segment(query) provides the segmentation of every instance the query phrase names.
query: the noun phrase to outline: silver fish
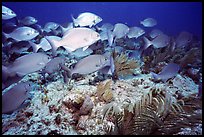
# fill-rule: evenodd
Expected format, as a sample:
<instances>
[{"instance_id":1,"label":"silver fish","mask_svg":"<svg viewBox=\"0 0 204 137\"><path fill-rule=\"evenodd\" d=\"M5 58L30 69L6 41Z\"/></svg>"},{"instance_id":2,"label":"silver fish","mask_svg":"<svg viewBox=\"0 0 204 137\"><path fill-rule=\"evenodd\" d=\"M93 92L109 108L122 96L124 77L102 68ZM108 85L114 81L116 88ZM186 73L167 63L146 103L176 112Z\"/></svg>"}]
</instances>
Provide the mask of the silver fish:
<instances>
[{"instance_id":1,"label":"silver fish","mask_svg":"<svg viewBox=\"0 0 204 137\"><path fill-rule=\"evenodd\" d=\"M72 16L71 16L74 23L74 26L78 26L82 27L87 26L91 27L97 24L102 21L102 18L95 14L88 12L83 12L85 13L81 13L76 19Z\"/></svg>"},{"instance_id":2,"label":"silver fish","mask_svg":"<svg viewBox=\"0 0 204 137\"><path fill-rule=\"evenodd\" d=\"M19 83L6 92L2 95L2 113L5 114L9 114L18 109L28 97L28 94L31 89L31 83L29 82L25 82L23 83Z\"/></svg>"},{"instance_id":3,"label":"silver fish","mask_svg":"<svg viewBox=\"0 0 204 137\"><path fill-rule=\"evenodd\" d=\"M6 67L5 72L8 77L14 77L16 75L20 77L27 75L27 74L35 72L40 70L43 69L50 60L50 57L47 55L43 53L32 53L20 57L16 59L13 63Z\"/></svg>"},{"instance_id":4,"label":"silver fish","mask_svg":"<svg viewBox=\"0 0 204 137\"><path fill-rule=\"evenodd\" d=\"M87 48L84 52L83 49L84 48L80 48L78 49L73 52L71 52L71 56L73 56L78 59L85 57L91 54L92 52L93 54L93 50L91 48Z\"/></svg>"},{"instance_id":5,"label":"silver fish","mask_svg":"<svg viewBox=\"0 0 204 137\"><path fill-rule=\"evenodd\" d=\"M4 37L15 39L13 40L20 41L28 41L34 38L39 35L39 32L34 29L30 27L26 27L27 26L23 27L20 27L16 29L11 33L10 34L2 33L6 36Z\"/></svg>"},{"instance_id":6,"label":"silver fish","mask_svg":"<svg viewBox=\"0 0 204 137\"><path fill-rule=\"evenodd\" d=\"M37 23L39 21L35 18L30 16L27 16L25 17L21 20L18 22L21 23L24 25L29 26Z\"/></svg>"},{"instance_id":7,"label":"silver fish","mask_svg":"<svg viewBox=\"0 0 204 137\"><path fill-rule=\"evenodd\" d=\"M156 73L151 72L153 78L157 80L163 80L161 81L165 82L169 79L177 75L178 72L180 68L180 66L174 63L170 63L166 66L165 66L159 74L154 74Z\"/></svg>"},{"instance_id":8,"label":"silver fish","mask_svg":"<svg viewBox=\"0 0 204 137\"><path fill-rule=\"evenodd\" d=\"M156 25L157 25L157 21L155 19L151 18L147 18L142 21L140 21L140 25L141 24L145 27L152 27Z\"/></svg>"},{"instance_id":9,"label":"silver fish","mask_svg":"<svg viewBox=\"0 0 204 137\"><path fill-rule=\"evenodd\" d=\"M45 24L43 29L44 31L49 33L50 32L53 30L56 30L59 26L60 25L54 22L49 22Z\"/></svg>"},{"instance_id":10,"label":"silver fish","mask_svg":"<svg viewBox=\"0 0 204 137\"><path fill-rule=\"evenodd\" d=\"M2 5L2 19L5 20L11 19L17 16L16 13L15 13L10 9Z\"/></svg>"},{"instance_id":11,"label":"silver fish","mask_svg":"<svg viewBox=\"0 0 204 137\"><path fill-rule=\"evenodd\" d=\"M42 38L39 44L37 44L33 42L29 41L29 42L33 49L33 52L38 52L38 51L40 48L44 50L45 51L47 51L53 48L51 46L50 44L46 38ZM55 40L61 40L61 38L57 36L46 36L50 39Z\"/></svg>"},{"instance_id":12,"label":"silver fish","mask_svg":"<svg viewBox=\"0 0 204 137\"><path fill-rule=\"evenodd\" d=\"M99 33L96 32L91 29L83 27L79 28L74 28L65 33L61 40L60 41L52 40L47 37L46 37L50 43L52 47L53 56L54 55L56 55L56 51L58 47L63 46L68 52L72 52L79 48L83 48L83 50L85 50L91 45L100 39L100 37Z\"/></svg>"},{"instance_id":13,"label":"silver fish","mask_svg":"<svg viewBox=\"0 0 204 137\"><path fill-rule=\"evenodd\" d=\"M194 36L190 33L185 31L182 31L176 39L176 47L181 47L185 46L192 41L193 37Z\"/></svg>"},{"instance_id":14,"label":"silver fish","mask_svg":"<svg viewBox=\"0 0 204 137\"><path fill-rule=\"evenodd\" d=\"M48 62L43 70L43 73L46 73L51 74L57 71L58 69L59 71L60 65L63 65L65 63L66 59L65 57L56 57L52 59Z\"/></svg>"},{"instance_id":15,"label":"silver fish","mask_svg":"<svg viewBox=\"0 0 204 137\"><path fill-rule=\"evenodd\" d=\"M169 36L165 35L166 34L162 34L156 37L156 38L151 41L150 41L145 37L143 37L143 38L145 42L145 46L144 46L146 50L151 44L152 46L153 44L154 48L161 48L166 46L170 43L170 39Z\"/></svg>"},{"instance_id":16,"label":"silver fish","mask_svg":"<svg viewBox=\"0 0 204 137\"><path fill-rule=\"evenodd\" d=\"M153 29L149 34L150 37L154 39L155 38L160 35L164 33L160 30L158 29Z\"/></svg>"},{"instance_id":17,"label":"silver fish","mask_svg":"<svg viewBox=\"0 0 204 137\"><path fill-rule=\"evenodd\" d=\"M112 24L108 23L104 23L99 29L99 30L104 31L111 30L111 32L114 28L114 26Z\"/></svg>"},{"instance_id":18,"label":"silver fish","mask_svg":"<svg viewBox=\"0 0 204 137\"><path fill-rule=\"evenodd\" d=\"M64 34L65 33L71 29L75 27L74 26L73 22L69 23L68 23L66 27L61 26L60 24L60 26L62 30L63 36Z\"/></svg>"},{"instance_id":19,"label":"silver fish","mask_svg":"<svg viewBox=\"0 0 204 137\"><path fill-rule=\"evenodd\" d=\"M127 33L128 38L136 38L136 39L146 33L145 32L145 31L139 27L131 27L129 30L128 35Z\"/></svg>"},{"instance_id":20,"label":"silver fish","mask_svg":"<svg viewBox=\"0 0 204 137\"><path fill-rule=\"evenodd\" d=\"M124 37L128 34L129 30L129 27L127 25L120 23L118 23L114 25L113 36L114 37L117 39Z\"/></svg>"},{"instance_id":21,"label":"silver fish","mask_svg":"<svg viewBox=\"0 0 204 137\"><path fill-rule=\"evenodd\" d=\"M89 74L101 69L106 66L109 65L110 65L110 61L109 57L108 57L104 55L91 55L82 59L75 65L74 69L71 70L71 75L75 74L73 73L84 74Z\"/></svg>"}]
</instances>

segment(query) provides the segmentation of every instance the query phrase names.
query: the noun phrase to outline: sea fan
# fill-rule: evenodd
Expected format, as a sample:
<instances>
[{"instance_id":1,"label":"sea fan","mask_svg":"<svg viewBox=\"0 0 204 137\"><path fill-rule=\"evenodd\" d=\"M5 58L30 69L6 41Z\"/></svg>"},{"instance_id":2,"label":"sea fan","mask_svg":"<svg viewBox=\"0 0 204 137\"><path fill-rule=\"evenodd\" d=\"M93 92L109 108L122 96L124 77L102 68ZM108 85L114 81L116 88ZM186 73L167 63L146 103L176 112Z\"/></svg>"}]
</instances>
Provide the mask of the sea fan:
<instances>
[{"instance_id":1,"label":"sea fan","mask_svg":"<svg viewBox=\"0 0 204 137\"><path fill-rule=\"evenodd\" d=\"M99 83L97 86L97 92L96 93L100 101L103 101L108 102L112 101L113 97L113 94L111 88L111 81L113 80L108 80L105 84Z\"/></svg>"},{"instance_id":2,"label":"sea fan","mask_svg":"<svg viewBox=\"0 0 204 137\"><path fill-rule=\"evenodd\" d=\"M139 67L139 62L137 60L129 59L125 53L120 53L122 54L118 55L114 58L115 70L115 77L118 78L118 76L122 76L129 75L133 73L134 69Z\"/></svg>"},{"instance_id":3,"label":"sea fan","mask_svg":"<svg viewBox=\"0 0 204 137\"><path fill-rule=\"evenodd\" d=\"M150 134L157 129L165 129L164 124L165 119L167 115L171 112L177 112L174 114L178 114L182 111L183 111L182 107L178 104L176 99L170 94L166 91L166 93L164 96L162 92L153 90L157 92L148 92L144 93L142 98L141 100L136 102L134 105L130 103L124 109L123 113L117 113L115 116L115 126L116 124L115 129L111 132L116 132L117 130L117 134L128 135L145 135ZM129 106L133 106L134 107L129 107Z\"/></svg>"}]
</instances>

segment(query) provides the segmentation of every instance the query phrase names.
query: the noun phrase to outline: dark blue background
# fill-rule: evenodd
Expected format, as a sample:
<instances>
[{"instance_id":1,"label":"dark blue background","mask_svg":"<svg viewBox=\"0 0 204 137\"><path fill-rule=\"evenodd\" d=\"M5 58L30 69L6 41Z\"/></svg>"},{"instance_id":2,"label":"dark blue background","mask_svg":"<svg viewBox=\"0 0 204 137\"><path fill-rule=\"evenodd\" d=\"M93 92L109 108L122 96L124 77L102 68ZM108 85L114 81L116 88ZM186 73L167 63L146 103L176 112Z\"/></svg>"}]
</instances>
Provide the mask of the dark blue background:
<instances>
[{"instance_id":1,"label":"dark blue background","mask_svg":"<svg viewBox=\"0 0 204 137\"><path fill-rule=\"evenodd\" d=\"M4 5L10 8L17 14L18 18L21 18L29 15L34 17L38 19L39 24L43 25L47 22L52 21L62 24L67 22L71 22L71 13L76 18L80 13L85 12L92 12L98 15L103 19L103 23L109 22L114 24L119 22L123 23L127 23L128 26L142 26L138 23L142 20L148 17L154 18L158 21L158 25L155 27L160 29L167 34L172 35L177 35L180 31L185 30L190 32L200 37L202 33L202 2L3 2L3 6ZM99 26L102 24L100 22Z\"/></svg>"}]
</instances>

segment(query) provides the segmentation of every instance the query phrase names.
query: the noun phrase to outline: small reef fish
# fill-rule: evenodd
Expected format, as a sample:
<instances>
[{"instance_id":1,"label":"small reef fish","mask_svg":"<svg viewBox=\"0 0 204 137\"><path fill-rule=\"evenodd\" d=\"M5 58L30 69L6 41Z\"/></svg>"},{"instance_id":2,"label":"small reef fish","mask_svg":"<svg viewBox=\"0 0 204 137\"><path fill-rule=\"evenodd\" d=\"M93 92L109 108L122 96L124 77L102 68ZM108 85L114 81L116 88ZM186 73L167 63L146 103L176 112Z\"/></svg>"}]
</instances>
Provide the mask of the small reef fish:
<instances>
[{"instance_id":1,"label":"small reef fish","mask_svg":"<svg viewBox=\"0 0 204 137\"><path fill-rule=\"evenodd\" d=\"M31 83L29 82L25 82L23 83L19 83L13 87L5 93L2 96L2 113L5 114L9 114L18 109L28 97L28 94L31 89Z\"/></svg>"},{"instance_id":2,"label":"small reef fish","mask_svg":"<svg viewBox=\"0 0 204 137\"><path fill-rule=\"evenodd\" d=\"M145 48L143 49L147 49L150 45L153 45L154 48L162 48L167 46L170 42L170 37L164 34L162 34L156 37L156 38L151 41L149 40L145 37L143 37L143 38L145 42L145 47L144 45Z\"/></svg>"},{"instance_id":3,"label":"small reef fish","mask_svg":"<svg viewBox=\"0 0 204 137\"><path fill-rule=\"evenodd\" d=\"M87 26L91 27L97 24L102 21L102 18L95 14L88 12L83 12L85 13L81 13L76 19L72 16L71 15L74 25L74 26L78 26L83 27Z\"/></svg>"},{"instance_id":4,"label":"small reef fish","mask_svg":"<svg viewBox=\"0 0 204 137\"><path fill-rule=\"evenodd\" d=\"M129 30L128 35L127 33L128 38L136 38L136 39L146 33L145 32L145 31L139 27L131 27Z\"/></svg>"},{"instance_id":5,"label":"small reef fish","mask_svg":"<svg viewBox=\"0 0 204 137\"><path fill-rule=\"evenodd\" d=\"M78 62L77 63L73 69L71 69L69 76L71 77L72 75L76 73L84 75L82 74L89 74L101 69L106 66L109 66L110 64L110 57L108 57L105 55L100 55L94 54L96 55L91 55L82 59Z\"/></svg>"},{"instance_id":6,"label":"small reef fish","mask_svg":"<svg viewBox=\"0 0 204 137\"><path fill-rule=\"evenodd\" d=\"M36 30L30 27L23 26L25 27L20 27L16 29L12 32L10 34L2 33L4 34L6 38L11 38L17 41L28 41L34 38L39 35L39 32Z\"/></svg>"},{"instance_id":7,"label":"small reef fish","mask_svg":"<svg viewBox=\"0 0 204 137\"><path fill-rule=\"evenodd\" d=\"M152 76L155 80L163 80L161 81L165 82L169 79L177 75L178 71L180 70L180 66L174 63L170 63L166 66L165 66L159 74L157 74L153 72L151 72Z\"/></svg>"},{"instance_id":8,"label":"small reef fish","mask_svg":"<svg viewBox=\"0 0 204 137\"><path fill-rule=\"evenodd\" d=\"M32 73L40 70L43 69L50 60L50 57L47 55L43 53L33 53L29 54L22 56L18 58L12 63L9 66L5 67L3 72L2 72L6 78L5 79L8 77L14 77L16 75L20 77L22 77L30 73Z\"/></svg>"},{"instance_id":9,"label":"small reef fish","mask_svg":"<svg viewBox=\"0 0 204 137\"><path fill-rule=\"evenodd\" d=\"M50 43L52 47L52 51L54 56L56 55L56 50L61 46L63 46L68 52L72 52L76 50L76 49L83 48L83 50L85 50L91 45L99 40L100 40L100 34L91 29L83 27L79 28L74 28L70 30L66 33L64 35L60 41L49 39L49 37L45 37Z\"/></svg>"},{"instance_id":10,"label":"small reef fish","mask_svg":"<svg viewBox=\"0 0 204 137\"><path fill-rule=\"evenodd\" d=\"M37 19L31 16L27 16L25 17L21 20L19 20L19 23L25 25L25 26L29 26L37 23L39 21Z\"/></svg>"},{"instance_id":11,"label":"small reef fish","mask_svg":"<svg viewBox=\"0 0 204 137\"><path fill-rule=\"evenodd\" d=\"M17 16L16 13L15 13L9 8L2 5L2 19L5 20L11 19Z\"/></svg>"},{"instance_id":12,"label":"small reef fish","mask_svg":"<svg viewBox=\"0 0 204 137\"><path fill-rule=\"evenodd\" d=\"M145 27L152 27L156 25L157 25L157 21L155 19L151 18L147 18L142 21L140 21L140 25L141 24Z\"/></svg>"}]
</instances>

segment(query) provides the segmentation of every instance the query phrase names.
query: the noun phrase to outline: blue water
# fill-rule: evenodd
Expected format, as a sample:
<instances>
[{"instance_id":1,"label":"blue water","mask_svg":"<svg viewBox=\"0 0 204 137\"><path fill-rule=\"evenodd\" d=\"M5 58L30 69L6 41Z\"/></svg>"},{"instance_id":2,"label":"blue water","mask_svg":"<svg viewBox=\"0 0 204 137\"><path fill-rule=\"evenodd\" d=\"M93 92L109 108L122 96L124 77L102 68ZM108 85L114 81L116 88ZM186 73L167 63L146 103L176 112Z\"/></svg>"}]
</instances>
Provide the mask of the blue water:
<instances>
[{"instance_id":1,"label":"blue water","mask_svg":"<svg viewBox=\"0 0 204 137\"><path fill-rule=\"evenodd\" d=\"M3 2L3 6L4 5L12 9L16 13L18 18L21 18L27 16L32 16L38 19L39 23L37 23L43 25L47 22L53 21L62 24L67 22L71 22L71 14L76 18L80 13L88 11L88 12L92 12L102 17L103 21L99 25L107 22L115 24L119 22L123 23L127 23L128 26L141 26L139 22L144 19L148 17L154 18L158 21L158 25L154 27L160 29L164 32L170 35L177 35L181 31L185 30L190 32L199 37L203 36L202 35L202 2Z\"/></svg>"}]
</instances>

